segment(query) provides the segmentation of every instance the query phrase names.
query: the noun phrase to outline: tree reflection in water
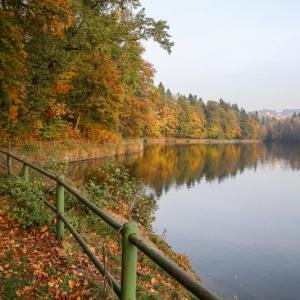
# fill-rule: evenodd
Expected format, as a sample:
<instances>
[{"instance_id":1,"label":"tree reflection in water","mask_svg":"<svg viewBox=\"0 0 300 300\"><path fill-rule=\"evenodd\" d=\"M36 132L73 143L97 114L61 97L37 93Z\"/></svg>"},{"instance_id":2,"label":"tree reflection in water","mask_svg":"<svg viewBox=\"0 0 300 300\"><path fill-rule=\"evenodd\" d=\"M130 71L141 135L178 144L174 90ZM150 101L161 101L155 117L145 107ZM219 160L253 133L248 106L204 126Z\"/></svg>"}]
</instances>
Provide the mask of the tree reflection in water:
<instances>
[{"instance_id":1,"label":"tree reflection in water","mask_svg":"<svg viewBox=\"0 0 300 300\"><path fill-rule=\"evenodd\" d=\"M243 143L237 144L209 144L187 145L151 145L146 147L143 154L124 157L114 158L119 163L125 163L128 167L132 176L139 178L159 197L163 191L167 192L172 186L178 187L184 185L191 187L203 180L210 181L216 180L221 182L227 178L233 177L247 169L255 169L259 163L265 165L277 163L288 164L294 169L300 169L300 145L252 143L249 144ZM97 170L104 160L94 160L84 162L72 163L70 170L70 176L77 181L86 182L90 179L97 180Z\"/></svg>"}]
</instances>

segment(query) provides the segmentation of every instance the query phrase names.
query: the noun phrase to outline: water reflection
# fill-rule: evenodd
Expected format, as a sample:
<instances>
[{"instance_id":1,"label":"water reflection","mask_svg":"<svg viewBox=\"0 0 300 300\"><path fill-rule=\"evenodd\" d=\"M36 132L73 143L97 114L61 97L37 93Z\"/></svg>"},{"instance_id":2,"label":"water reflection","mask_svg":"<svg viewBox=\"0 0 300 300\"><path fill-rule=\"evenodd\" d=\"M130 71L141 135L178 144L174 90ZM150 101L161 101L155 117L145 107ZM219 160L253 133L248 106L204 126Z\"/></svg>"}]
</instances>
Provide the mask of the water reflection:
<instances>
[{"instance_id":1,"label":"water reflection","mask_svg":"<svg viewBox=\"0 0 300 300\"><path fill-rule=\"evenodd\" d=\"M255 143L247 144L226 144L178 145L174 146L170 145L152 145L148 146L144 149L144 153L135 154L113 158L116 161L125 163L130 169L132 176L143 179L141 180L154 191L159 198L163 191L166 192L173 186L178 187L185 185L189 188L202 181L200 180L211 181L217 180L220 183L229 177L233 177L247 169L256 169L258 164L269 165L280 164L287 164L288 167L296 170L300 170L300 145ZM103 159L97 160L90 160L72 163L68 176L77 182L86 182L95 175L99 166L103 163Z\"/></svg>"},{"instance_id":2,"label":"water reflection","mask_svg":"<svg viewBox=\"0 0 300 300\"><path fill-rule=\"evenodd\" d=\"M287 144L289 143L282 144L272 143L266 145L267 151L267 158L266 156L267 161L274 163L274 162L278 161L282 161L288 164L288 168L290 168L294 170L300 170L300 144Z\"/></svg>"},{"instance_id":3,"label":"water reflection","mask_svg":"<svg viewBox=\"0 0 300 300\"><path fill-rule=\"evenodd\" d=\"M163 191L167 192L173 186L179 187L185 183L187 187L191 187L203 180L210 181L217 180L221 182L227 178L235 176L246 169L257 168L258 163L269 164L282 159L289 163L293 169L300 169L300 145L292 147L288 145L273 144L267 145L262 143L252 144L232 144L210 145L191 145L169 146L160 146L156 145L147 147L142 157L134 162L131 166L132 174L138 178L142 178L144 182L156 192L157 196L161 195Z\"/></svg>"},{"instance_id":4,"label":"water reflection","mask_svg":"<svg viewBox=\"0 0 300 300\"><path fill-rule=\"evenodd\" d=\"M191 145L164 146L160 145L148 146L142 154L116 160L125 162L129 167L133 176L139 178L160 197L153 228L159 232L166 230L168 243L176 250L185 253L191 258L193 267L203 279L206 285L232 300L235 293L239 298L248 300L255 299L298 299L294 296L300 293L300 208L299 195L300 145L264 144L251 144ZM95 179L101 160L71 164L71 175L85 182L91 178Z\"/></svg>"}]
</instances>

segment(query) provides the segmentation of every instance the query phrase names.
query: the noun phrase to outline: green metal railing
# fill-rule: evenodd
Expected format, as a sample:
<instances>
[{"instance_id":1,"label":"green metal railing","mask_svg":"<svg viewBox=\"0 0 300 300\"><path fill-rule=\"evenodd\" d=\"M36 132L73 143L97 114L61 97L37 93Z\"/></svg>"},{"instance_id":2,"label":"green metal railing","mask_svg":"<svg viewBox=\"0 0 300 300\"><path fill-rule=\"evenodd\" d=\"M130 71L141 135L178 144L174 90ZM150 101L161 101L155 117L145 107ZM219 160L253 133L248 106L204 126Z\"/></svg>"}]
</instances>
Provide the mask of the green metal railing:
<instances>
[{"instance_id":1,"label":"green metal railing","mask_svg":"<svg viewBox=\"0 0 300 300\"><path fill-rule=\"evenodd\" d=\"M11 152L0 150L0 153L6 155L6 166L0 165L4 169L6 169L8 175L12 173L12 165L13 159L21 163L24 166L22 172L24 181L29 182L29 169L32 169L52 180L57 183L56 198L56 207L45 199L44 202L56 215L57 221L57 229L56 231L57 239L63 240L64 236L65 227L67 228L90 259L103 276L106 276L114 291L121 300L132 300L136 299L136 293L137 271L136 272L138 249L151 259L172 277L194 295L200 299L209 300L215 300L220 299L210 291L201 285L201 283L177 265L175 262L168 258L148 240L139 235L137 223L131 222L122 224L112 216L102 209L90 201L84 196L74 187L66 183L64 179L15 156ZM122 234L122 260L121 285L113 276L91 250L89 246L64 215L64 193L66 189L69 192L109 225L114 229Z\"/></svg>"}]
</instances>

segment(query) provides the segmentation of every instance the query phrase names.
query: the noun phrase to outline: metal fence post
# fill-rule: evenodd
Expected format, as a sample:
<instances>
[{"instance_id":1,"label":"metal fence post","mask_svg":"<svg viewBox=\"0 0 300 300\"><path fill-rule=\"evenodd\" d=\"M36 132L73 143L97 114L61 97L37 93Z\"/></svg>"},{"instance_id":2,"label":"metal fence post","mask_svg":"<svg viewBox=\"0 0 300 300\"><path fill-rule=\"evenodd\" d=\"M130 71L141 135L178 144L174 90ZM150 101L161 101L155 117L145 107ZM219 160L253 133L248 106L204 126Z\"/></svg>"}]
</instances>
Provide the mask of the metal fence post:
<instances>
[{"instance_id":1,"label":"metal fence post","mask_svg":"<svg viewBox=\"0 0 300 300\"><path fill-rule=\"evenodd\" d=\"M12 172L12 158L8 153L7 156L7 170L9 176Z\"/></svg>"},{"instance_id":2,"label":"metal fence post","mask_svg":"<svg viewBox=\"0 0 300 300\"><path fill-rule=\"evenodd\" d=\"M23 178L26 183L30 182L29 181L29 166L25 163L23 163Z\"/></svg>"},{"instance_id":3,"label":"metal fence post","mask_svg":"<svg viewBox=\"0 0 300 300\"><path fill-rule=\"evenodd\" d=\"M57 212L61 214L64 214L64 187L61 185L59 179L57 182L57 202L56 204L57 208ZM64 224L62 220L61 220L58 215L57 220L57 239L59 240L63 240L64 238Z\"/></svg>"},{"instance_id":4,"label":"metal fence post","mask_svg":"<svg viewBox=\"0 0 300 300\"><path fill-rule=\"evenodd\" d=\"M123 237L122 242L122 264L121 287L121 300L136 300L136 280L137 274L136 276L137 254L137 247L130 243L129 238L130 234L137 234L138 230L137 224L133 222L129 222L123 225L122 233Z\"/></svg>"}]
</instances>

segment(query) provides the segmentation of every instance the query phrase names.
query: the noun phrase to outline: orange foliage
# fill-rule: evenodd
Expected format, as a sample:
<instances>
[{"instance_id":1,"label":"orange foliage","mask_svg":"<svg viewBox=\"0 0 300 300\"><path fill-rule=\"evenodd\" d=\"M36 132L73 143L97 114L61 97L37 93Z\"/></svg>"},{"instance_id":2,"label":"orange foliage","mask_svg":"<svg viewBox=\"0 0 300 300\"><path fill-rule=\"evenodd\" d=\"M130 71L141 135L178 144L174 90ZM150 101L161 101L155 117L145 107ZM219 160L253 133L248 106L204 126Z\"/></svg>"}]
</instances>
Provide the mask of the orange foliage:
<instances>
[{"instance_id":1,"label":"orange foliage","mask_svg":"<svg viewBox=\"0 0 300 300\"><path fill-rule=\"evenodd\" d=\"M75 87L79 91L84 91L79 106L77 99L76 108L81 113L85 112L89 115L93 110L93 114L96 115L98 120L101 120L101 123L105 128L116 129L120 127L120 106L124 99L125 89L124 91L124 86L121 81L121 74L115 62L108 55L97 52L82 55L77 58L76 65L78 75L77 78L80 85ZM86 87L86 82L91 86Z\"/></svg>"},{"instance_id":2,"label":"orange foliage","mask_svg":"<svg viewBox=\"0 0 300 300\"><path fill-rule=\"evenodd\" d=\"M12 120L16 120L18 115L18 107L14 105L10 107L9 112L9 118Z\"/></svg>"},{"instance_id":3,"label":"orange foliage","mask_svg":"<svg viewBox=\"0 0 300 300\"><path fill-rule=\"evenodd\" d=\"M95 71L93 74L94 78L93 78L96 83L100 84L100 87L105 89L108 93L116 97L123 95L124 91L124 87L120 82L121 76L120 72L113 60L109 56L98 53L95 53L88 55L88 60L93 63L94 63Z\"/></svg>"},{"instance_id":4,"label":"orange foliage","mask_svg":"<svg viewBox=\"0 0 300 300\"><path fill-rule=\"evenodd\" d=\"M27 54L25 50L24 39L24 31L22 27L15 24L15 20L16 16L10 12L0 11L1 27L1 35L0 40L1 48L6 50L4 51L0 51L0 59L1 63L0 70L0 83L8 98L13 105L17 105L23 102L23 101L26 96L26 87L24 84L24 79L27 73L26 62Z\"/></svg>"},{"instance_id":5,"label":"orange foliage","mask_svg":"<svg viewBox=\"0 0 300 300\"><path fill-rule=\"evenodd\" d=\"M79 139L81 136L80 130L76 128L75 129L72 125L68 124L66 128L66 131L68 138L77 139Z\"/></svg>"},{"instance_id":6,"label":"orange foliage","mask_svg":"<svg viewBox=\"0 0 300 300\"><path fill-rule=\"evenodd\" d=\"M52 103L46 111L45 113L48 118L51 119L59 119L67 114L69 110L67 109L65 104L63 103Z\"/></svg>"},{"instance_id":7,"label":"orange foliage","mask_svg":"<svg viewBox=\"0 0 300 300\"><path fill-rule=\"evenodd\" d=\"M54 93L58 94L62 94L66 95L67 94L71 91L74 90L74 87L72 83L71 82L74 77L76 74L77 73L73 70L70 70L65 72L60 75L59 76L58 80L53 88Z\"/></svg>"},{"instance_id":8,"label":"orange foliage","mask_svg":"<svg viewBox=\"0 0 300 300\"><path fill-rule=\"evenodd\" d=\"M141 67L141 91L142 91L144 95L150 95L153 90L153 83L154 71L153 67L150 63L144 62Z\"/></svg>"},{"instance_id":9,"label":"orange foliage","mask_svg":"<svg viewBox=\"0 0 300 300\"><path fill-rule=\"evenodd\" d=\"M108 130L97 124L89 124L91 125L86 125L84 129L84 133L85 137L91 140L97 141L101 143L106 143L110 142L115 143L119 141L120 140L120 136L117 134Z\"/></svg>"},{"instance_id":10,"label":"orange foliage","mask_svg":"<svg viewBox=\"0 0 300 300\"><path fill-rule=\"evenodd\" d=\"M64 38L64 30L68 28L72 25L74 14L71 0L30 0L29 3L34 14L34 20L41 24L43 29L51 32L56 36L60 38ZM45 20L48 22L45 25Z\"/></svg>"},{"instance_id":11,"label":"orange foliage","mask_svg":"<svg viewBox=\"0 0 300 300\"><path fill-rule=\"evenodd\" d=\"M10 83L5 83L4 81L3 86L5 91L7 95L11 102L15 104L21 104L26 95L26 91L19 85L18 86L18 82Z\"/></svg>"}]
</instances>

